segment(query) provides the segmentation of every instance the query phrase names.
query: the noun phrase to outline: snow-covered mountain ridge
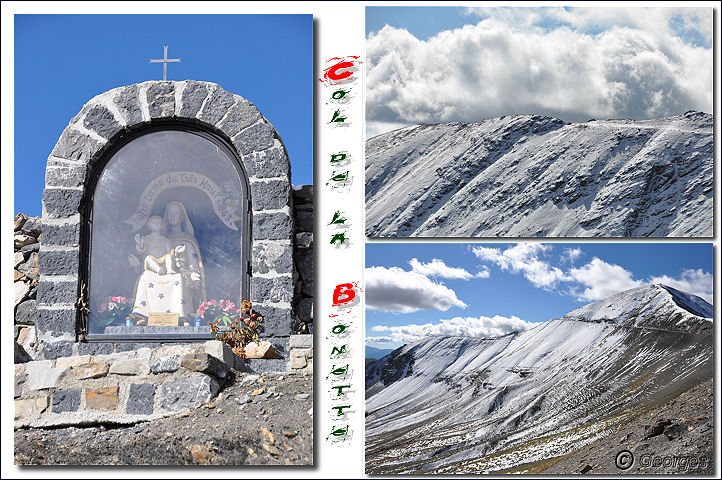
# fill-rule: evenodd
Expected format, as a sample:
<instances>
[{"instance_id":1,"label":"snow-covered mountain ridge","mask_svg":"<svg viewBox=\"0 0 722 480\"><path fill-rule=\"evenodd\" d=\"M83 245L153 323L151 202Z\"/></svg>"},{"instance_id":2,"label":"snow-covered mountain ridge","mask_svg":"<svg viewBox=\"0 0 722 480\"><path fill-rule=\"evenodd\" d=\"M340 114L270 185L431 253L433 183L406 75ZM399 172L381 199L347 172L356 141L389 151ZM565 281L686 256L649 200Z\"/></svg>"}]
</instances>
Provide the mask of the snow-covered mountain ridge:
<instances>
[{"instance_id":1,"label":"snow-covered mountain ridge","mask_svg":"<svg viewBox=\"0 0 722 480\"><path fill-rule=\"evenodd\" d=\"M559 456L575 450L613 431L643 410L714 375L712 322L704 317L712 308L701 299L658 284L631 290L573 311L561 318L550 320L526 331L494 338L434 337L409 344L366 366L367 473L465 473L498 471Z\"/></svg>"},{"instance_id":2,"label":"snow-covered mountain ridge","mask_svg":"<svg viewBox=\"0 0 722 480\"><path fill-rule=\"evenodd\" d=\"M591 120L585 123L568 124L558 119L536 115L518 115L491 119L476 123L423 124L400 129L371 138L366 142L366 223L368 236L451 236L516 237L561 236L654 237L713 236L713 117L701 112L688 112L684 115L654 120Z\"/></svg>"}]
</instances>

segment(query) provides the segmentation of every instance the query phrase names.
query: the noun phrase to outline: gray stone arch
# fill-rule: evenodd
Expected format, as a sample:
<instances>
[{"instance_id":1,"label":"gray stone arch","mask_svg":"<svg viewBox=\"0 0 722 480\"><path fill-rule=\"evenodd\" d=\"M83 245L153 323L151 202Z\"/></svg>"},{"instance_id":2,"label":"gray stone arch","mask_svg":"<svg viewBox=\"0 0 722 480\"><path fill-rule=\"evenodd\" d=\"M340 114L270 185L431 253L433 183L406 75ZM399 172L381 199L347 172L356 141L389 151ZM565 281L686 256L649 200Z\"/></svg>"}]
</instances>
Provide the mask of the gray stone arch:
<instances>
[{"instance_id":1,"label":"gray stone arch","mask_svg":"<svg viewBox=\"0 0 722 480\"><path fill-rule=\"evenodd\" d=\"M45 358L54 358L99 348L76 344L79 313L83 262L86 257L81 239L86 212L85 204L89 179L103 166L102 157L129 132L154 123L174 121L190 122L225 139L240 159L248 177L252 232L250 243L251 269L250 297L255 309L264 315L266 323L265 337L284 337L290 335L293 324L292 306L295 275L293 261L294 230L289 159L284 145L275 129L251 102L212 83L187 80L178 82L166 81L150 81L116 88L96 96L85 105L64 130L48 159L42 202L43 231L39 256L40 281L37 294L38 316L36 328Z\"/></svg>"}]
</instances>

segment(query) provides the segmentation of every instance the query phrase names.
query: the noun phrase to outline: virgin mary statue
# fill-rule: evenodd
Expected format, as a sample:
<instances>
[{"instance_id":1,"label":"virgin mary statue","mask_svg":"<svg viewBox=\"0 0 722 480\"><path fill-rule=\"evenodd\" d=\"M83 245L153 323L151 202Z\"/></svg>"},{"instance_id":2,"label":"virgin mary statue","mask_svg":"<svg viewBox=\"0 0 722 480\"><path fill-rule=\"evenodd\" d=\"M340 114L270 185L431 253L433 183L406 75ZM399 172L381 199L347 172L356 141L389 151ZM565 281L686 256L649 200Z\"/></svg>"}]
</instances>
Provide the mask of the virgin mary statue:
<instances>
[{"instance_id":1,"label":"virgin mary statue","mask_svg":"<svg viewBox=\"0 0 722 480\"><path fill-rule=\"evenodd\" d=\"M163 219L156 217L149 222L150 235L136 237L136 250L145 256L142 267L143 271L137 281L133 313L146 318L152 313L177 313L185 325L194 318L197 306L205 300L205 275L199 246L194 234L194 230L183 204L177 201L167 203ZM164 237L159 237L161 228L166 230Z\"/></svg>"}]
</instances>

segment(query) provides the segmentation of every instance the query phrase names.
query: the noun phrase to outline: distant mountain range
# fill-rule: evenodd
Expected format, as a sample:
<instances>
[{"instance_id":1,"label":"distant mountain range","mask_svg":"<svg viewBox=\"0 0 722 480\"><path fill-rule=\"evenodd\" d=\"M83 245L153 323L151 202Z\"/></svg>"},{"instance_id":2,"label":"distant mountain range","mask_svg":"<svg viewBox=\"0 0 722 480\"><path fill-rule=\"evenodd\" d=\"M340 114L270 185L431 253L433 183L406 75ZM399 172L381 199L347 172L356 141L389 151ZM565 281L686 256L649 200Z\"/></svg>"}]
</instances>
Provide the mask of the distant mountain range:
<instances>
[{"instance_id":1,"label":"distant mountain range","mask_svg":"<svg viewBox=\"0 0 722 480\"><path fill-rule=\"evenodd\" d=\"M698 297L658 284L628 290L577 309L558 319L549 320L525 331L492 338L432 337L405 346L366 366L366 474L432 473L439 474L514 471L574 452L639 418L642 413L714 377L714 333L711 305Z\"/></svg>"},{"instance_id":2,"label":"distant mountain range","mask_svg":"<svg viewBox=\"0 0 722 480\"><path fill-rule=\"evenodd\" d=\"M365 348L365 357L368 359L379 359L393 352L395 349L381 349L373 347L367 346Z\"/></svg>"},{"instance_id":3,"label":"distant mountain range","mask_svg":"<svg viewBox=\"0 0 722 480\"><path fill-rule=\"evenodd\" d=\"M539 115L506 116L475 123L422 124L404 128L374 137L366 141L366 215L367 235L373 237L542 237L711 237L713 232L713 118L710 114L690 111L683 115L653 120L591 120L585 123L570 124L558 119Z\"/></svg>"}]
</instances>

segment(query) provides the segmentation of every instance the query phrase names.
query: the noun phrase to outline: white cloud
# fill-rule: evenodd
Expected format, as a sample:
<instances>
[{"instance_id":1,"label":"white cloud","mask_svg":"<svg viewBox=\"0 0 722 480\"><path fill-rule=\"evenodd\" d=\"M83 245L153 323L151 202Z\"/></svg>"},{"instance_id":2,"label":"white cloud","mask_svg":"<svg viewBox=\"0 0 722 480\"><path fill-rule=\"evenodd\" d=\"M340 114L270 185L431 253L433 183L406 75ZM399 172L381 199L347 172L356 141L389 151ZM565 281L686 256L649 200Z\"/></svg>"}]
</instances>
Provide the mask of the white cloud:
<instances>
[{"instance_id":1,"label":"white cloud","mask_svg":"<svg viewBox=\"0 0 722 480\"><path fill-rule=\"evenodd\" d=\"M549 245L522 243L501 251L499 248L479 247L472 248L472 252L480 259L490 261L496 264L503 270L515 273L522 273L535 287L550 289L554 287L561 281L567 279L562 270L539 258L539 257L553 248Z\"/></svg>"},{"instance_id":2,"label":"white cloud","mask_svg":"<svg viewBox=\"0 0 722 480\"><path fill-rule=\"evenodd\" d=\"M430 263L421 263L417 258L413 258L409 263L413 271L422 275L431 276L449 279L455 279L468 280L472 278L488 278L490 274L488 268L483 268L480 272L475 275L460 267L453 267L447 266L443 260L434 258Z\"/></svg>"},{"instance_id":3,"label":"white cloud","mask_svg":"<svg viewBox=\"0 0 722 480\"><path fill-rule=\"evenodd\" d=\"M581 249L577 247L572 248L566 248L563 253L561 257L561 261L566 263L573 264L581 255L583 253Z\"/></svg>"},{"instance_id":4,"label":"white cloud","mask_svg":"<svg viewBox=\"0 0 722 480\"><path fill-rule=\"evenodd\" d=\"M660 283L684 292L693 294L699 296L709 303L713 304L713 276L710 272L705 272L701 269L686 269L681 274L679 278L674 278L666 275L650 277L649 283Z\"/></svg>"},{"instance_id":5,"label":"white cloud","mask_svg":"<svg viewBox=\"0 0 722 480\"><path fill-rule=\"evenodd\" d=\"M545 114L571 121L585 121L590 118L653 118L680 114L690 109L712 112L713 102L713 61L711 45L712 9L656 9L644 10L595 8L591 9L551 9L543 15L531 9L497 9L493 16L460 28L444 31L427 40L420 40L406 30L387 26L369 35L367 43L367 120L376 132L382 131L386 122L393 125L453 121L473 121L510 114ZM696 46L691 38L699 38L703 46Z\"/></svg>"},{"instance_id":6,"label":"white cloud","mask_svg":"<svg viewBox=\"0 0 722 480\"><path fill-rule=\"evenodd\" d=\"M631 272L618 265L610 264L595 257L591 262L579 268L573 268L569 271L571 279L581 285L584 291L578 292L573 288L578 300L595 301L628 289L640 286L644 283L640 280L634 280Z\"/></svg>"},{"instance_id":7,"label":"white cloud","mask_svg":"<svg viewBox=\"0 0 722 480\"><path fill-rule=\"evenodd\" d=\"M535 324L523 320L515 316L505 317L499 315L492 317L456 317L449 319L443 319L436 323L414 324L398 326L373 326L371 331L387 333L387 335L378 337L369 337L375 342L395 342L408 343L432 336L440 335L447 336L494 337L516 331L521 331L533 327Z\"/></svg>"},{"instance_id":8,"label":"white cloud","mask_svg":"<svg viewBox=\"0 0 722 480\"><path fill-rule=\"evenodd\" d=\"M370 309L405 313L409 313L424 309L432 309L445 311L453 306L465 308L466 304L457 298L456 293L444 285L431 280L426 276L413 271L406 271L397 267L370 267L365 269L366 301L366 306Z\"/></svg>"}]
</instances>

